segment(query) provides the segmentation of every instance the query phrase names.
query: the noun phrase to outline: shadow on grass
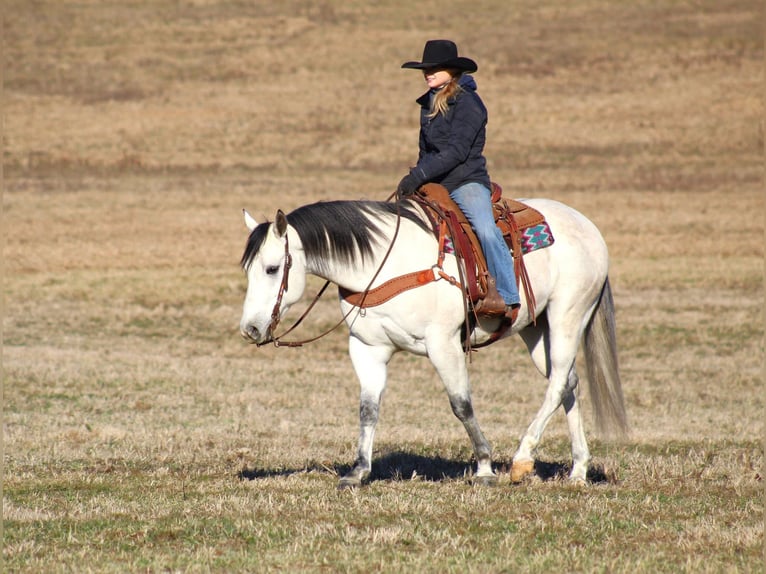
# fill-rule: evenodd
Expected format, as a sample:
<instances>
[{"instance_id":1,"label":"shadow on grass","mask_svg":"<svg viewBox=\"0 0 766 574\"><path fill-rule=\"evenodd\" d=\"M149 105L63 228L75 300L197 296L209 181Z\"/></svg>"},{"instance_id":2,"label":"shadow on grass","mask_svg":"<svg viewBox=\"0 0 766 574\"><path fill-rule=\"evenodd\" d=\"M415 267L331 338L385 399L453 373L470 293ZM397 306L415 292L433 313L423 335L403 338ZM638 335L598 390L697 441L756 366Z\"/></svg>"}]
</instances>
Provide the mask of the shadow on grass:
<instances>
[{"instance_id":1,"label":"shadow on grass","mask_svg":"<svg viewBox=\"0 0 766 574\"><path fill-rule=\"evenodd\" d=\"M535 475L543 481L558 480L567 480L572 467L571 463L551 462L536 460L534 464L534 469ZM616 477L611 476L607 473L602 465L594 465L590 464L588 468L586 477L588 483L594 484L617 483Z\"/></svg>"},{"instance_id":2,"label":"shadow on grass","mask_svg":"<svg viewBox=\"0 0 766 574\"><path fill-rule=\"evenodd\" d=\"M416 476L421 480L436 482L470 477L475 466L472 461L447 459L439 456L428 456L398 451L385 454L373 460L369 482L408 480ZM352 465L348 464L327 465L322 463L312 462L300 468L271 469L267 468L245 468L238 473L239 480L254 480L277 477L282 477L311 472L319 472L341 477L351 470ZM571 470L571 463L536 460L534 466L535 475L542 481L566 480ZM601 465L590 465L587 472L587 481L592 484L616 483L615 477L609 476ZM499 461L494 463L495 471L500 474L509 474L511 467L511 461Z\"/></svg>"}]
</instances>

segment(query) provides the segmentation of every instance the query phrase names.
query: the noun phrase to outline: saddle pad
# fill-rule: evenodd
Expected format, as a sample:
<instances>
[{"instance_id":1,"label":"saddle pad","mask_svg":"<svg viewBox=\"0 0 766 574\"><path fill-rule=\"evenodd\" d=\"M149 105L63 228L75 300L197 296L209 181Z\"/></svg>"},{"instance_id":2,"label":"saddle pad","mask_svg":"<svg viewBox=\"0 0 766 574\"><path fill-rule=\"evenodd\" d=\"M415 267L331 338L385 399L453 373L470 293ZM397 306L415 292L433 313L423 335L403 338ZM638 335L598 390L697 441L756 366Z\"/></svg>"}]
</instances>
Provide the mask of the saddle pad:
<instances>
[{"instance_id":1,"label":"saddle pad","mask_svg":"<svg viewBox=\"0 0 766 574\"><path fill-rule=\"evenodd\" d=\"M494 214L497 225L500 229L509 248L513 251L513 233L510 219L512 218L519 232L518 239L522 254L547 247L553 244L554 238L550 228L542 213L515 199L498 198L493 205ZM500 195L496 191L496 197Z\"/></svg>"},{"instance_id":2,"label":"saddle pad","mask_svg":"<svg viewBox=\"0 0 766 574\"><path fill-rule=\"evenodd\" d=\"M539 224L527 228L522 231L520 241L523 254L552 245L554 241L548 222L544 221Z\"/></svg>"}]
</instances>

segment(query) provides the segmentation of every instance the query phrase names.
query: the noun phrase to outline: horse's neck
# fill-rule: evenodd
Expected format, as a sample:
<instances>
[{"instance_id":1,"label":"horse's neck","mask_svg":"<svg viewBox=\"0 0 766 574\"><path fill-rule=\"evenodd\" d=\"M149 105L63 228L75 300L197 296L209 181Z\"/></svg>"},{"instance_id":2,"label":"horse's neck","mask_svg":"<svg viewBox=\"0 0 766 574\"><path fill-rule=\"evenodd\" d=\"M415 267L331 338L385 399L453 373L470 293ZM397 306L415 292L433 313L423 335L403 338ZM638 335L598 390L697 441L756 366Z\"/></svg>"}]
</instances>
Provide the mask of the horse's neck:
<instances>
[{"instance_id":1,"label":"horse's neck","mask_svg":"<svg viewBox=\"0 0 766 574\"><path fill-rule=\"evenodd\" d=\"M393 227L385 234L389 238L380 240L374 248L372 256L362 260L358 255L354 262L340 261L330 257L321 261L312 261L304 256L305 272L320 277L352 291L361 291L368 288L373 280L377 284L406 273L431 267L437 260L437 241L433 236L425 232L412 222L402 219L398 231ZM299 242L298 234L294 231L290 238L291 246L293 241ZM395 245L390 244L395 240Z\"/></svg>"},{"instance_id":2,"label":"horse's neck","mask_svg":"<svg viewBox=\"0 0 766 574\"><path fill-rule=\"evenodd\" d=\"M339 262L331 258L320 261L313 261L306 257L299 236L291 227L288 238L290 243L293 256L294 273L302 265L304 274L312 275L339 285L352 289L354 285L362 283L367 269Z\"/></svg>"},{"instance_id":3,"label":"horse's neck","mask_svg":"<svg viewBox=\"0 0 766 574\"><path fill-rule=\"evenodd\" d=\"M372 273L369 272L367 266L358 268L330 260L331 261L323 261L321 265L313 265L307 262L306 269L306 273L316 276L351 290L361 290L367 287L372 277Z\"/></svg>"},{"instance_id":4,"label":"horse's neck","mask_svg":"<svg viewBox=\"0 0 766 574\"><path fill-rule=\"evenodd\" d=\"M324 279L352 291L361 291L369 287L372 280L378 273L385 254L376 253L372 259L366 259L363 263L358 260L352 263L338 261L331 257L320 261L312 261L304 256L305 273Z\"/></svg>"}]
</instances>

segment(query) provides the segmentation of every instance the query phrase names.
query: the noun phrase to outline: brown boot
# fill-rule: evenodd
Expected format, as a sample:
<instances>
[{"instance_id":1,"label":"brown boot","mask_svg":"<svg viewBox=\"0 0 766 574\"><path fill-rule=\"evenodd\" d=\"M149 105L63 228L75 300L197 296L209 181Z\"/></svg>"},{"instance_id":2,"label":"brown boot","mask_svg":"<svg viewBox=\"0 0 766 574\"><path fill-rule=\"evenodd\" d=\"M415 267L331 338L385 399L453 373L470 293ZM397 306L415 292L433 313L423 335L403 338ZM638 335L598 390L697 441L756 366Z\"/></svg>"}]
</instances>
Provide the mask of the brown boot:
<instances>
[{"instance_id":1,"label":"brown boot","mask_svg":"<svg viewBox=\"0 0 766 574\"><path fill-rule=\"evenodd\" d=\"M506 305L504 316L509 320L511 325L515 323L519 314L520 304L516 304L512 305Z\"/></svg>"},{"instance_id":2,"label":"brown boot","mask_svg":"<svg viewBox=\"0 0 766 574\"><path fill-rule=\"evenodd\" d=\"M498 317L506 314L506 305L502 297L497 290L494 278L490 277L488 280L487 293L485 297L476 303L475 308L477 315L492 317Z\"/></svg>"}]
</instances>

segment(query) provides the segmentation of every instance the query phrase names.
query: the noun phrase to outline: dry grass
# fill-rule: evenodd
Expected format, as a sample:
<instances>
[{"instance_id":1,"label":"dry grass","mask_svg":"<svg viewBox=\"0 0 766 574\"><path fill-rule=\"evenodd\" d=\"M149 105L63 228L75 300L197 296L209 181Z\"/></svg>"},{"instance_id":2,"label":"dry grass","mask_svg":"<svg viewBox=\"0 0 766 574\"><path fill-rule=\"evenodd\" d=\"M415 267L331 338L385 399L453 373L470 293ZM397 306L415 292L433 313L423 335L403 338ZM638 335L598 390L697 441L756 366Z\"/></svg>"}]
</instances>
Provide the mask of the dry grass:
<instances>
[{"instance_id":1,"label":"dry grass","mask_svg":"<svg viewBox=\"0 0 766 574\"><path fill-rule=\"evenodd\" d=\"M762 101L763 49L762 6L755 2L488 1L476 2L252 2L205 0L116 3L4 1L4 113L3 554L6 571L453 571L754 572L762 569L764 195ZM415 157L417 77L397 66L419 56L424 38L451 36L482 66L476 77L490 112L488 155L493 175L511 196L548 196L575 206L596 222L610 243L624 386L633 434L621 445L590 438L594 459L587 489L560 480L570 456L563 416L554 417L539 452L538 479L514 488L505 473L519 437L541 403L544 387L517 340L480 351L471 364L476 410L495 451L502 484L496 489L474 489L463 480L470 467L470 445L427 361L406 355L394 358L377 441L372 482L358 493L336 493L337 476L353 459L357 428L357 390L342 331L302 349L253 349L236 334L245 281L237 265L245 237L241 207L265 218L319 198L385 198ZM328 296L303 329L317 333L338 320L337 305Z\"/></svg>"}]
</instances>

